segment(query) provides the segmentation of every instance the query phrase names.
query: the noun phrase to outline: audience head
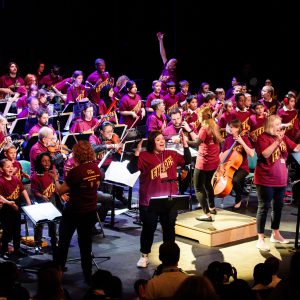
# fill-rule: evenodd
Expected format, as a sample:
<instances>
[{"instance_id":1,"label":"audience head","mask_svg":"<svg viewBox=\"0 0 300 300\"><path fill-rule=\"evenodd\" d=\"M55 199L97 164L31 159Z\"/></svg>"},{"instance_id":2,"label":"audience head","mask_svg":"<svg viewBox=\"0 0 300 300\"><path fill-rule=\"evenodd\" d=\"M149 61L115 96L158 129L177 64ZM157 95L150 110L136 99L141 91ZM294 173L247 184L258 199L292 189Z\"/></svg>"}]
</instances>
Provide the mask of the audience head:
<instances>
[{"instance_id":1,"label":"audience head","mask_svg":"<svg viewBox=\"0 0 300 300\"><path fill-rule=\"evenodd\" d=\"M267 258L264 263L270 265L272 270L272 274L274 275L278 273L279 269L280 261L277 257L273 256L271 256Z\"/></svg>"},{"instance_id":2,"label":"audience head","mask_svg":"<svg viewBox=\"0 0 300 300\"><path fill-rule=\"evenodd\" d=\"M262 263L258 263L257 266L256 264L253 271L254 285L259 284L267 285L271 283L272 279L272 269L271 265Z\"/></svg>"},{"instance_id":3,"label":"audience head","mask_svg":"<svg viewBox=\"0 0 300 300\"><path fill-rule=\"evenodd\" d=\"M204 276L198 275L194 275L186 278L179 287L175 293L173 297L173 300L184 300L199 299L212 300L216 300L219 298L218 297L214 288L210 281Z\"/></svg>"},{"instance_id":4,"label":"audience head","mask_svg":"<svg viewBox=\"0 0 300 300\"><path fill-rule=\"evenodd\" d=\"M172 241L166 241L162 243L159 248L159 258L164 266L177 266L178 262L180 258L180 249L178 245L174 242Z\"/></svg>"}]
</instances>

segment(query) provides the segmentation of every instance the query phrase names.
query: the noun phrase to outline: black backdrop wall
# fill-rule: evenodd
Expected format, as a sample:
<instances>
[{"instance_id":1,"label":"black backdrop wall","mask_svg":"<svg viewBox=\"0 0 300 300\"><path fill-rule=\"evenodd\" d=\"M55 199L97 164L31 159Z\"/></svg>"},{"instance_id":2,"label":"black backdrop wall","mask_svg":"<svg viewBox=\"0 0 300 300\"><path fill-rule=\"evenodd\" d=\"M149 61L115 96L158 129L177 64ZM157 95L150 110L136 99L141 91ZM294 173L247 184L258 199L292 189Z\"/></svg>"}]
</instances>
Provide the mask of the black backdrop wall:
<instances>
[{"instance_id":1,"label":"black backdrop wall","mask_svg":"<svg viewBox=\"0 0 300 300\"><path fill-rule=\"evenodd\" d=\"M8 61L16 61L20 66L22 75L32 71L38 59L44 60L48 70L53 63L60 64L64 76L70 76L75 69L83 70L86 76L94 70L94 61L98 56L106 59L107 69L115 78L124 74L137 81L139 90L146 94L151 91L151 81L158 78L162 67L156 32L160 31L165 33L165 46L168 58L175 57L179 60L178 69L179 79L188 79L191 83L192 91L197 91L202 81L210 82L213 89L220 86L229 88L232 75L244 76L249 66L258 79L260 87L268 76L284 92L292 88L299 90L299 60L296 45L300 20L294 7L287 1L237 1L157 0L148 1L88 0L76 1L68 0L34 1L0 0L1 8L0 23L1 27L0 66L0 74L5 73Z\"/></svg>"}]
</instances>

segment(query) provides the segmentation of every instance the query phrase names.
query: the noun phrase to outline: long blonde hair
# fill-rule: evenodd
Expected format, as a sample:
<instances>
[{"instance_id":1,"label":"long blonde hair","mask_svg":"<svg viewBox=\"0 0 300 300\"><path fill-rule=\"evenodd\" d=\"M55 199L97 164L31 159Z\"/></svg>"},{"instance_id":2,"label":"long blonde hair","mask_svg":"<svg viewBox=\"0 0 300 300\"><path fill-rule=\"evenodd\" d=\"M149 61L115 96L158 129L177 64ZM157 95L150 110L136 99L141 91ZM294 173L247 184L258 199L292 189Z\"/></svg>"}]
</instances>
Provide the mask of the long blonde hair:
<instances>
[{"instance_id":1,"label":"long blonde hair","mask_svg":"<svg viewBox=\"0 0 300 300\"><path fill-rule=\"evenodd\" d=\"M224 141L220 133L220 131L219 127L215 121L212 117L212 111L210 107L206 106L200 110L198 114L201 119L201 126L205 128L206 128L208 133L212 133L214 142L216 142L220 143Z\"/></svg>"}]
</instances>

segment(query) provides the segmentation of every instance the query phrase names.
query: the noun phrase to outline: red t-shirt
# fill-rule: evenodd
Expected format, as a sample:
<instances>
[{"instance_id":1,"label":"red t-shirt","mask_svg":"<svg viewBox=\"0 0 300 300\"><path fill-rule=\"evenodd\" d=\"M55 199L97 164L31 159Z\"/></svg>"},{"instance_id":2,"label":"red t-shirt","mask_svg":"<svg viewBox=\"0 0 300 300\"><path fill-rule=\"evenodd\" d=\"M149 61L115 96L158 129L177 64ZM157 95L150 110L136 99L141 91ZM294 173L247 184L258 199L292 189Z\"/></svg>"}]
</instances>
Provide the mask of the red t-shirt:
<instances>
[{"instance_id":1,"label":"red t-shirt","mask_svg":"<svg viewBox=\"0 0 300 300\"><path fill-rule=\"evenodd\" d=\"M293 109L294 110L289 110L282 108L280 109L279 109L277 114L280 116L283 124L291 123L291 125L290 126L286 128L285 135L292 140L295 141L296 136L298 132L300 129L300 123L297 110Z\"/></svg>"},{"instance_id":2,"label":"red t-shirt","mask_svg":"<svg viewBox=\"0 0 300 300\"><path fill-rule=\"evenodd\" d=\"M21 181L22 179L22 174L23 172L22 167L19 161L15 160L14 159L13 166L15 169L16 167L16 171L14 175Z\"/></svg>"},{"instance_id":3,"label":"red t-shirt","mask_svg":"<svg viewBox=\"0 0 300 300\"><path fill-rule=\"evenodd\" d=\"M256 142L259 135L261 135L264 131L264 123L266 119L266 117L258 118L257 115L251 115L249 119L248 123L250 127L250 136L254 143L255 142Z\"/></svg>"},{"instance_id":4,"label":"red t-shirt","mask_svg":"<svg viewBox=\"0 0 300 300\"><path fill-rule=\"evenodd\" d=\"M247 154L243 147L238 142L233 149L241 153L243 157L243 161L240 167L242 169L243 169L249 173L248 161ZM222 148L222 152L224 152L230 148L235 141L233 138L233 136L231 134L227 136L223 144ZM246 144L249 148L253 148L249 139L246 135L243 135L242 138Z\"/></svg>"},{"instance_id":5,"label":"red t-shirt","mask_svg":"<svg viewBox=\"0 0 300 300\"><path fill-rule=\"evenodd\" d=\"M256 145L256 151L258 158L257 163L254 174L254 183L259 185L276 187L280 187L287 186L288 172L287 174L286 160L289 152L293 151L293 149L297 146L295 143L285 136L283 137L282 141L270 156L266 159L261 153L272 144L273 144L276 138L275 137L265 132L258 137Z\"/></svg>"},{"instance_id":6,"label":"red t-shirt","mask_svg":"<svg viewBox=\"0 0 300 300\"><path fill-rule=\"evenodd\" d=\"M37 159L38 154L42 153L43 152L48 152L48 151L47 147L42 144L42 143L38 141L38 142L34 144L30 150L29 156L30 160L30 177L32 177L35 171L36 157Z\"/></svg>"},{"instance_id":7,"label":"red t-shirt","mask_svg":"<svg viewBox=\"0 0 300 300\"><path fill-rule=\"evenodd\" d=\"M70 130L70 132L75 133L80 133L91 130L98 122L99 121L95 118L89 121L84 120L80 118L73 124Z\"/></svg>"},{"instance_id":8,"label":"red t-shirt","mask_svg":"<svg viewBox=\"0 0 300 300\"><path fill-rule=\"evenodd\" d=\"M203 170L208 171L217 169L218 166L220 162L219 155L220 151L220 147L219 143L215 143L213 139L213 135L212 133L208 134L207 129L202 127L199 132L198 137L202 142L199 146L198 151L195 168L201 170Z\"/></svg>"},{"instance_id":9,"label":"red t-shirt","mask_svg":"<svg viewBox=\"0 0 300 300\"><path fill-rule=\"evenodd\" d=\"M157 131L162 131L166 126L166 117L164 114L160 117L157 116L155 112L148 116L146 123L148 132Z\"/></svg>"},{"instance_id":10,"label":"red t-shirt","mask_svg":"<svg viewBox=\"0 0 300 300\"><path fill-rule=\"evenodd\" d=\"M169 115L171 110L178 107L178 96L174 94L175 95L172 95L168 93L168 94L165 95L163 99L165 104L165 108L166 114L168 114Z\"/></svg>"},{"instance_id":11,"label":"red t-shirt","mask_svg":"<svg viewBox=\"0 0 300 300\"><path fill-rule=\"evenodd\" d=\"M1 195L8 200L15 201L19 200L20 195L21 193L24 189L24 187L22 183L16 176L12 176L12 178L11 180L7 180L5 177L1 176L0 179L0 195Z\"/></svg>"},{"instance_id":12,"label":"red t-shirt","mask_svg":"<svg viewBox=\"0 0 300 300\"><path fill-rule=\"evenodd\" d=\"M86 162L88 163L81 164L71 169L68 173L65 179L66 184L70 187L69 196L69 200L66 204L65 209L66 213L70 213L81 214L96 211L98 198L97 197L97 191L100 184L100 170L96 162Z\"/></svg>"},{"instance_id":13,"label":"red t-shirt","mask_svg":"<svg viewBox=\"0 0 300 300\"><path fill-rule=\"evenodd\" d=\"M53 179L49 174L50 173L46 172L43 174L39 174L35 173L31 179L31 189L33 194L36 194L34 193L38 192L45 196L49 198L53 196L55 192L55 185Z\"/></svg>"},{"instance_id":14,"label":"red t-shirt","mask_svg":"<svg viewBox=\"0 0 300 300\"><path fill-rule=\"evenodd\" d=\"M119 108L119 112L126 111L130 111L135 112L139 117L141 114L141 110L144 106L144 105L140 96L141 95L135 94L134 98L130 96L131 95L125 94L120 101ZM131 116L126 116L122 115L121 114L119 123L121 124L125 124L130 128L135 121L137 119L135 119ZM135 124L134 128L135 127L140 123L141 119L139 119Z\"/></svg>"},{"instance_id":15,"label":"red t-shirt","mask_svg":"<svg viewBox=\"0 0 300 300\"><path fill-rule=\"evenodd\" d=\"M185 164L184 157L173 150L165 150L162 154L158 154L150 153L146 151L140 153L138 161L138 168L141 172L140 178L139 199L139 205L149 206L149 202L151 197L165 196L171 194L178 194L178 182L164 182L164 180L177 179L177 166Z\"/></svg>"}]
</instances>

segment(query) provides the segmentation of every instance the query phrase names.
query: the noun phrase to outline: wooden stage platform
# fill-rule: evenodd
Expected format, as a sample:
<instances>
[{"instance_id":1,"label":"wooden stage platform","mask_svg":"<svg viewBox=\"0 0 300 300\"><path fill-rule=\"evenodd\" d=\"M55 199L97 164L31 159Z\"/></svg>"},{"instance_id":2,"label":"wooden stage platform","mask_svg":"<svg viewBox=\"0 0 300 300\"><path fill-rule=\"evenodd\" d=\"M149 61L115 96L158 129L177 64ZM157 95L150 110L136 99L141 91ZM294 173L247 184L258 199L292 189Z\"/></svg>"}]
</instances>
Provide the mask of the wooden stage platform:
<instances>
[{"instance_id":1,"label":"wooden stage platform","mask_svg":"<svg viewBox=\"0 0 300 300\"><path fill-rule=\"evenodd\" d=\"M214 220L213 222L199 221L195 218L203 214L202 210L197 210L180 214L178 215L175 227L175 231L177 235L186 237L197 241L201 244L208 246L216 246L238 241L253 237L257 235L256 226L256 218L222 209L217 209L217 214L212 216Z\"/></svg>"}]
</instances>

